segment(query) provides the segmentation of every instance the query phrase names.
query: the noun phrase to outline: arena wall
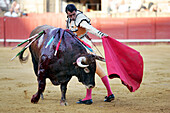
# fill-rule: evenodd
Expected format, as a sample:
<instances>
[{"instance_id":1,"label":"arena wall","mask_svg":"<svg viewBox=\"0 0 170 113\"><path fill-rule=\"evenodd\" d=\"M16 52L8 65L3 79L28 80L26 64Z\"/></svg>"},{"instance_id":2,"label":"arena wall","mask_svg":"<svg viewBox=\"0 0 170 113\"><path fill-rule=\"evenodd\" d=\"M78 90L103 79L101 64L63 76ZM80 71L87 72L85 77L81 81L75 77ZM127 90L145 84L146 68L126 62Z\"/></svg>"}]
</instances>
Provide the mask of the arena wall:
<instances>
[{"instance_id":1,"label":"arena wall","mask_svg":"<svg viewBox=\"0 0 170 113\"><path fill-rule=\"evenodd\" d=\"M145 18L91 18L91 24L98 29L112 37L122 42L142 42L140 43L149 42L169 42L170 40L170 34L169 30L170 28L170 17L147 17ZM30 14L29 16L16 18L4 17L0 17L0 45L3 46L9 46L13 43L18 43L28 38L32 30L36 27L40 25L44 25L45 24L55 26L55 27L66 28L65 23L66 18L64 14L57 14L50 13L46 14ZM89 34L92 38L94 42L101 42L101 39L91 34Z\"/></svg>"},{"instance_id":2,"label":"arena wall","mask_svg":"<svg viewBox=\"0 0 170 113\"><path fill-rule=\"evenodd\" d=\"M4 45L3 41L4 42L5 35L4 37L4 18L2 17L0 17L0 44Z\"/></svg>"}]
</instances>

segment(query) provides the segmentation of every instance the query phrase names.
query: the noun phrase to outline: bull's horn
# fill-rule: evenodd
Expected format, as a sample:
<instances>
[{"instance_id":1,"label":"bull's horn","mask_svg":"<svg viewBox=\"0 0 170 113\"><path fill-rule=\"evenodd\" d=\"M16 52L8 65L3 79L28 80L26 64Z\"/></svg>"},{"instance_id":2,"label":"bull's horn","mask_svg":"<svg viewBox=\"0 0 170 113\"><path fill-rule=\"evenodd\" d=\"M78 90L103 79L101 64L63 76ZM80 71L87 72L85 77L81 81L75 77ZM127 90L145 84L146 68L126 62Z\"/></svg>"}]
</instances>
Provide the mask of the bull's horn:
<instances>
[{"instance_id":1,"label":"bull's horn","mask_svg":"<svg viewBox=\"0 0 170 113\"><path fill-rule=\"evenodd\" d=\"M77 65L80 67L84 68L89 66L90 65L86 65L82 64L82 62L86 62L86 57L79 57L76 61Z\"/></svg>"}]
</instances>

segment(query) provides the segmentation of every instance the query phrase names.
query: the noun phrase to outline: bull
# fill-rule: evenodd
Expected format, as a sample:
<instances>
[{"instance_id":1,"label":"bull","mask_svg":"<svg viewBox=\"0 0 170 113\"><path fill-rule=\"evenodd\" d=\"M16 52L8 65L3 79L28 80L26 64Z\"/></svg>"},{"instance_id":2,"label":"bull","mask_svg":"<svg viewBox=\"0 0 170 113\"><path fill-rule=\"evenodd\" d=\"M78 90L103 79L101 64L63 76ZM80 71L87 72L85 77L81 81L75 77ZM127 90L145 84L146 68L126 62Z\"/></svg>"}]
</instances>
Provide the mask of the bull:
<instances>
[{"instance_id":1,"label":"bull","mask_svg":"<svg viewBox=\"0 0 170 113\"><path fill-rule=\"evenodd\" d=\"M45 89L46 83L46 79L49 78L53 85L60 85L61 95L60 105L67 105L66 98L67 85L70 80L71 80L72 76L76 76L80 82L88 88L94 88L95 84L96 59L99 60L103 61L104 59L99 56L93 54L89 54L87 51L78 40L76 40L75 35L67 31L60 28L56 28L51 26L45 25L36 27L32 32L31 31L30 37L38 33L43 30L45 31L45 34L44 34L30 45L29 49L32 57L32 61L35 74L37 76L38 86L38 90L32 97L31 102L36 104L39 100ZM24 51L22 51L19 57L20 61L23 62L27 60L29 58L23 56ZM61 37L62 37L61 43L58 50L56 55L54 55L56 46L59 41L60 36ZM46 46L53 35L54 39L52 43L47 47Z\"/></svg>"}]
</instances>

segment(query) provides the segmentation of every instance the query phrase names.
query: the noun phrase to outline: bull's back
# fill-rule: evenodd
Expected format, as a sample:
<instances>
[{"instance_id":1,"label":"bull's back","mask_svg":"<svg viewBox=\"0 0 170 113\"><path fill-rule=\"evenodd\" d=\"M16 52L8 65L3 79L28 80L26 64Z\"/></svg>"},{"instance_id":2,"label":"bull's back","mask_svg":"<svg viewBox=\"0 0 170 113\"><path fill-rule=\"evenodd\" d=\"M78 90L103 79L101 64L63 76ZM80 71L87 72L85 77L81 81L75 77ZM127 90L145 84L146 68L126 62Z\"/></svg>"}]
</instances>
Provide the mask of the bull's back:
<instances>
[{"instance_id":1,"label":"bull's back","mask_svg":"<svg viewBox=\"0 0 170 113\"><path fill-rule=\"evenodd\" d=\"M39 26L36 28L31 32L31 36L32 36L42 31L43 30L45 30L46 33L34 42L30 47L30 51L32 55L32 58L33 56L38 63L40 57L44 55L49 57L49 55L51 59L52 58L54 57L54 53L57 45L62 34L62 41L60 45L60 47L58 51L59 54L57 56L55 60L60 59L65 59L66 61L69 60L75 56L77 56L77 57L81 54L85 54L86 52L86 51L82 45L75 40L72 35L68 32L63 30L64 29L52 27L52 26L45 25L43 26ZM49 41L54 35L55 37L52 43L46 48L45 47ZM70 58L67 56L71 56ZM63 33L64 31L64 35Z\"/></svg>"},{"instance_id":2,"label":"bull's back","mask_svg":"<svg viewBox=\"0 0 170 113\"><path fill-rule=\"evenodd\" d=\"M50 29L51 28L55 28L52 26L47 25L44 25L36 27L32 32L31 31L30 37L42 31L43 30Z\"/></svg>"},{"instance_id":3,"label":"bull's back","mask_svg":"<svg viewBox=\"0 0 170 113\"><path fill-rule=\"evenodd\" d=\"M42 50L42 45L45 40L47 37L46 35L43 35L41 39L41 37L31 44L30 48L29 48L32 55L32 57L34 57L36 61L40 60L38 59L40 54L41 48ZM47 29L51 29L55 27L47 25L43 25L41 26L36 27L32 32L31 31L30 37L35 35L35 34L39 33L44 30L46 31ZM40 39L42 44L40 45L37 44L40 42Z\"/></svg>"}]
</instances>

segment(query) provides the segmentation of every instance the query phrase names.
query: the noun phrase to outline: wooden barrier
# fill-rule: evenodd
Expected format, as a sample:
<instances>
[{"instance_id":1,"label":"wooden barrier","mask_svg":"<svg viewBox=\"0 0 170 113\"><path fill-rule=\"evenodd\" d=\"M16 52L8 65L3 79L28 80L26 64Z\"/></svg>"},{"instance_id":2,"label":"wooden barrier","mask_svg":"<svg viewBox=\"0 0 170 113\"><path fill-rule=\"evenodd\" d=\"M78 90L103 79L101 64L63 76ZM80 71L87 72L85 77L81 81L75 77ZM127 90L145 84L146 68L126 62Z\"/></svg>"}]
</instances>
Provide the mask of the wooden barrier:
<instances>
[{"instance_id":1,"label":"wooden barrier","mask_svg":"<svg viewBox=\"0 0 170 113\"><path fill-rule=\"evenodd\" d=\"M13 18L5 17L6 18L5 25L5 31L6 31L5 33L6 39L23 39L28 38L32 30L38 26L43 25L51 25L57 27L65 28L64 24L65 24L64 20L62 20L63 15L57 15L57 16L55 15L51 16L53 15L48 15L42 16L39 15L31 17Z\"/></svg>"},{"instance_id":2,"label":"wooden barrier","mask_svg":"<svg viewBox=\"0 0 170 113\"><path fill-rule=\"evenodd\" d=\"M128 34L128 39L155 39L155 18L129 18L128 21L128 28L127 26Z\"/></svg>"},{"instance_id":3,"label":"wooden barrier","mask_svg":"<svg viewBox=\"0 0 170 113\"><path fill-rule=\"evenodd\" d=\"M2 17L0 17L0 45L5 46L6 42L5 43L5 38L4 25L4 18Z\"/></svg>"},{"instance_id":4,"label":"wooden barrier","mask_svg":"<svg viewBox=\"0 0 170 113\"><path fill-rule=\"evenodd\" d=\"M0 17L0 39L3 39L4 37L4 18L2 17Z\"/></svg>"},{"instance_id":5,"label":"wooden barrier","mask_svg":"<svg viewBox=\"0 0 170 113\"><path fill-rule=\"evenodd\" d=\"M99 18L98 21L99 21L100 29L101 31L107 34L111 37L118 39L125 39L129 38L127 36L127 19L125 18L126 19L120 18Z\"/></svg>"},{"instance_id":6,"label":"wooden barrier","mask_svg":"<svg viewBox=\"0 0 170 113\"><path fill-rule=\"evenodd\" d=\"M162 18L158 17L160 18L156 18L156 30L155 28L156 32L155 30L156 34L156 39L170 39L170 17L166 18Z\"/></svg>"},{"instance_id":7,"label":"wooden barrier","mask_svg":"<svg viewBox=\"0 0 170 113\"><path fill-rule=\"evenodd\" d=\"M31 20L26 18L6 18L5 25L5 33L6 39L24 39L24 38L29 36L29 33L32 31L28 28L30 27Z\"/></svg>"},{"instance_id":8,"label":"wooden barrier","mask_svg":"<svg viewBox=\"0 0 170 113\"><path fill-rule=\"evenodd\" d=\"M159 41L164 40L165 42L169 42L170 38L170 31L169 33L170 25L170 17L165 17L157 18L151 17L149 18L91 18L91 24L96 28L107 34L112 37L121 41L130 42L136 42L141 41L139 42L155 41L155 39L159 39ZM23 40L28 38L30 34L33 29L40 25L45 25L45 24L54 26L55 27L64 28L65 30L66 26L65 23L66 25L65 19L66 21L66 15L64 14L57 14L50 13L46 14L29 14L29 16L25 17L14 18L6 17L1 17L0 20L0 37L1 43L5 39L7 43L10 42L19 42ZM88 35L94 39L99 39L101 43L101 41L99 38L91 34Z\"/></svg>"}]
</instances>

